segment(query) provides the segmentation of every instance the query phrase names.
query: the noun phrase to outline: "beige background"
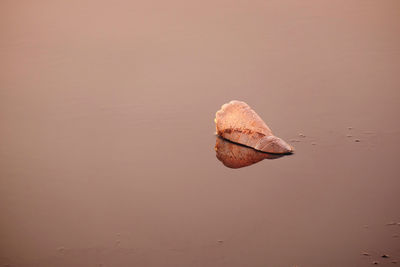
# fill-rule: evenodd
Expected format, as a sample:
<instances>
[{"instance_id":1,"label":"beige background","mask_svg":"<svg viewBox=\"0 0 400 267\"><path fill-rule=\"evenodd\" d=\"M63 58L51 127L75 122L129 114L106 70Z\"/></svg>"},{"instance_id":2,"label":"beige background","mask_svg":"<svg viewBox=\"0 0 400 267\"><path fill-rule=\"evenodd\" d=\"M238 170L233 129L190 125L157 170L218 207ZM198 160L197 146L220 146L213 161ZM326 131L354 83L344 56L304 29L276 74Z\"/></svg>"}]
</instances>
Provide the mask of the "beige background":
<instances>
[{"instance_id":1,"label":"beige background","mask_svg":"<svg viewBox=\"0 0 400 267\"><path fill-rule=\"evenodd\" d=\"M322 1L58 1L2 1L0 8L0 263L6 266L140 266L258 267L267 266L368 266L377 259L383 267L400 258L400 225L387 226L388 221L400 222L399 140L400 68L400 2L396 0ZM226 168L215 156L214 115L222 104L233 99L244 100L256 110L276 134L295 146L297 154L270 161L265 160L249 167L235 170ZM390 259L379 258L382 253L390 254ZM371 256L359 255L366 250Z\"/></svg>"}]
</instances>

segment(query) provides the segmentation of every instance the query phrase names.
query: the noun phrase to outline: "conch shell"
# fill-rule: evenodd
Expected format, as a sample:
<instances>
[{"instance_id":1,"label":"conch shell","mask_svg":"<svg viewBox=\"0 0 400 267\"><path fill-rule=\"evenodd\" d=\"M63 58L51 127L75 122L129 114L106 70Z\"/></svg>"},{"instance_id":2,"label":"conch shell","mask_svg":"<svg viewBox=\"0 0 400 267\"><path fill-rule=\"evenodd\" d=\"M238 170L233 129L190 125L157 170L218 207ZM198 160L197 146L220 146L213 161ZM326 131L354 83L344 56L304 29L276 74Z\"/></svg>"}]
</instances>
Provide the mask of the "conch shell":
<instances>
[{"instance_id":1,"label":"conch shell","mask_svg":"<svg viewBox=\"0 0 400 267\"><path fill-rule=\"evenodd\" d=\"M274 136L270 129L254 110L249 107L245 102L233 100L233 101L223 105L220 110L216 114L215 122L216 124L216 130L218 135L233 142L247 146L263 152L279 154L286 154L291 153L295 150L290 145L278 137Z\"/></svg>"},{"instance_id":2,"label":"conch shell","mask_svg":"<svg viewBox=\"0 0 400 267\"><path fill-rule=\"evenodd\" d=\"M275 159L283 156L284 155L275 154L263 153L252 148L247 147L242 145L233 143L218 136L216 138L216 142L215 146L216 156L226 167L233 168L240 168L248 166L256 163L265 159Z\"/></svg>"}]
</instances>

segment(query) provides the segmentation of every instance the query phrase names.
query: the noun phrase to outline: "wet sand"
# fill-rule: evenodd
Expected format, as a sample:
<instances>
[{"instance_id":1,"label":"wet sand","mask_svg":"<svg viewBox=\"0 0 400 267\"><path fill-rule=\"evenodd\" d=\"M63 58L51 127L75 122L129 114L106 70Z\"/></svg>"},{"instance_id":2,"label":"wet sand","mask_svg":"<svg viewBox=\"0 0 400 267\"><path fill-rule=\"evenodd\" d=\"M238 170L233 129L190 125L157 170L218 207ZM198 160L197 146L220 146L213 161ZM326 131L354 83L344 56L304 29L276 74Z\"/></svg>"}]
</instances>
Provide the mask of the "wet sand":
<instances>
[{"instance_id":1,"label":"wet sand","mask_svg":"<svg viewBox=\"0 0 400 267\"><path fill-rule=\"evenodd\" d=\"M157 1L152 3L120 1L1 1L0 6L0 266L46 267L95 266L144 266L253 267L369 266L379 260L379 266L396 266L392 261L400 261L400 181L399 177L400 123L400 5L398 1L208 1ZM233 99L245 100L267 123L275 134L295 146L295 154L237 169L227 168L216 157L214 115L221 105Z\"/></svg>"}]
</instances>

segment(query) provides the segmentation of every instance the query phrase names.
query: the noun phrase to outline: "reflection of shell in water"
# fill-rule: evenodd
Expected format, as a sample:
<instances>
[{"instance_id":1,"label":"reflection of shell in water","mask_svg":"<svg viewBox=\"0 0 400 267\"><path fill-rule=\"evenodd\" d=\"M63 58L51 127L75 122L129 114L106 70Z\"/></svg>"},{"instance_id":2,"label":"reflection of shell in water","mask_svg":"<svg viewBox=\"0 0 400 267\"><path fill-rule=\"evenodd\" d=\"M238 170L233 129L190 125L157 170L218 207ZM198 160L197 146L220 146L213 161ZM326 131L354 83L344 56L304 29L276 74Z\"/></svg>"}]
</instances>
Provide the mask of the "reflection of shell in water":
<instances>
[{"instance_id":1,"label":"reflection of shell in water","mask_svg":"<svg viewBox=\"0 0 400 267\"><path fill-rule=\"evenodd\" d=\"M254 110L251 109L245 102L237 101L231 101L230 103L224 104L216 114L215 120L217 133L220 136L233 142L248 146L264 152L281 154L285 154L293 152L293 148L283 140L273 135L270 129Z\"/></svg>"},{"instance_id":2,"label":"reflection of shell in water","mask_svg":"<svg viewBox=\"0 0 400 267\"><path fill-rule=\"evenodd\" d=\"M230 168L239 168L248 166L256 163L262 160L267 159L273 159L278 158L283 156L281 155L264 153L242 145L236 144L217 136L216 139L215 152L216 150L216 157L226 166Z\"/></svg>"}]
</instances>

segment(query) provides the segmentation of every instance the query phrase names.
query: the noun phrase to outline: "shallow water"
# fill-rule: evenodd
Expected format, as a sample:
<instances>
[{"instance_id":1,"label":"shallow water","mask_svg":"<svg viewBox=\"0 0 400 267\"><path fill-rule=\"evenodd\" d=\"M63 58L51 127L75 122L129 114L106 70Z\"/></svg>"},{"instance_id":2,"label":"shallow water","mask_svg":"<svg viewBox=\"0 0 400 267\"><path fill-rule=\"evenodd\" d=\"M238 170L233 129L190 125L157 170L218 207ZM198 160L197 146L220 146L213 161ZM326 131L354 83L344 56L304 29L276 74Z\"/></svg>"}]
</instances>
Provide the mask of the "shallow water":
<instances>
[{"instance_id":1,"label":"shallow water","mask_svg":"<svg viewBox=\"0 0 400 267\"><path fill-rule=\"evenodd\" d=\"M217 267L268 266L368 266L378 260L381 266L391 266L394 259L400 262L400 225L386 225L391 222L400 223L399 165L400 133L400 5L398 1L204 1L111 2L109 1L1 1L0 9L0 264L7 266L213 266ZM221 105L233 99L245 100L267 123L276 135L291 143L297 149L295 154L237 169L227 168L216 158L214 115ZM381 254L388 254L390 258L381 258Z\"/></svg>"}]
</instances>

